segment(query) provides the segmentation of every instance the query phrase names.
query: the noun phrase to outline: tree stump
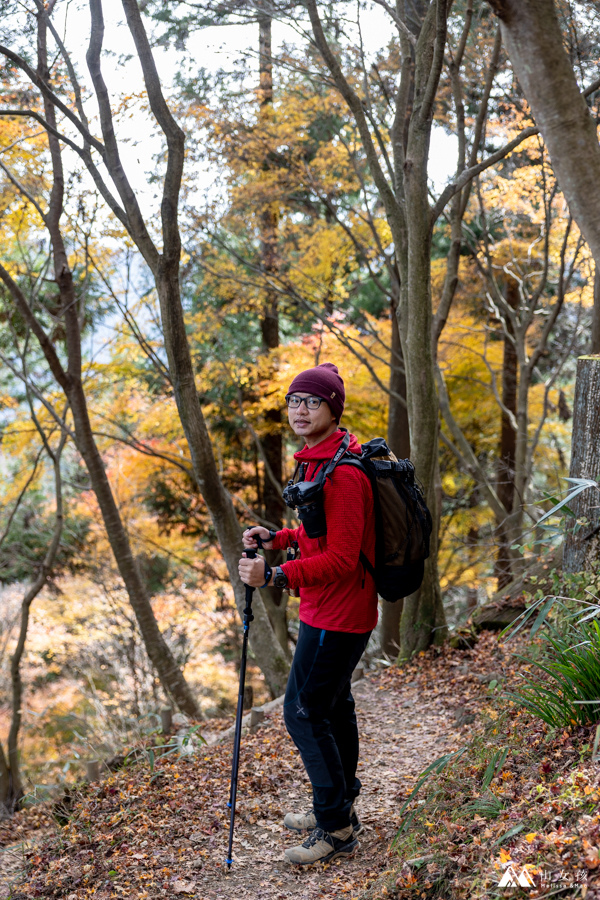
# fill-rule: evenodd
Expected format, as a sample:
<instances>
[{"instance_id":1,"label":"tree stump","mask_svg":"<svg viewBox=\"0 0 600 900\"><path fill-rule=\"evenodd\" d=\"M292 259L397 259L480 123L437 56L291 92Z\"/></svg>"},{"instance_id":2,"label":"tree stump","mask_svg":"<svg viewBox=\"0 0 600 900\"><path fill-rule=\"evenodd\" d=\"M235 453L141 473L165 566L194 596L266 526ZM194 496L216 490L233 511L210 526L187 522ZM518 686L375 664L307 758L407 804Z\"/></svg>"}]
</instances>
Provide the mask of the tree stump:
<instances>
[{"instance_id":1,"label":"tree stump","mask_svg":"<svg viewBox=\"0 0 600 900\"><path fill-rule=\"evenodd\" d=\"M570 478L588 478L600 483L600 356L586 356L578 359L574 405ZM568 573L586 571L596 571L600 558L600 490L590 488L582 492L570 505L576 517L567 524L563 558L563 570Z\"/></svg>"},{"instance_id":2,"label":"tree stump","mask_svg":"<svg viewBox=\"0 0 600 900\"><path fill-rule=\"evenodd\" d=\"M244 689L243 702L243 709L248 710L252 708L253 704L253 689L252 685L245 685Z\"/></svg>"}]
</instances>

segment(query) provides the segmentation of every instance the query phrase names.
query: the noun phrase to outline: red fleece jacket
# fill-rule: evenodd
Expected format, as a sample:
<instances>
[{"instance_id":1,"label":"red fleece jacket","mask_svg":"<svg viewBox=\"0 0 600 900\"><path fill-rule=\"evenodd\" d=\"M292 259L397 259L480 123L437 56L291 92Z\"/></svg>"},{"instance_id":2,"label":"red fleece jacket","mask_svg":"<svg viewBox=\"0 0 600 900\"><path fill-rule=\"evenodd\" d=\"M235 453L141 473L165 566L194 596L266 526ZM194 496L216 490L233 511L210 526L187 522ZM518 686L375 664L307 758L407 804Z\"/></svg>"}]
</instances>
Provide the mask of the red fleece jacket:
<instances>
[{"instance_id":1,"label":"red fleece jacket","mask_svg":"<svg viewBox=\"0 0 600 900\"><path fill-rule=\"evenodd\" d=\"M272 545L276 549L286 548L297 540L301 554L300 560L286 562L282 567L292 588L300 587L300 620L314 627L342 632L363 633L372 630L377 622L377 595L372 577L359 560L360 550L373 562L375 554L375 524L372 491L367 475L353 466L338 465L324 488L324 504L328 533L322 538L309 539L302 524L296 529L284 529L278 532ZM294 455L296 460L308 463L305 480L312 480L321 461L328 462L335 454L345 433L339 430L312 448L305 447ZM361 448L355 437L351 435L349 450L358 454Z\"/></svg>"}]
</instances>

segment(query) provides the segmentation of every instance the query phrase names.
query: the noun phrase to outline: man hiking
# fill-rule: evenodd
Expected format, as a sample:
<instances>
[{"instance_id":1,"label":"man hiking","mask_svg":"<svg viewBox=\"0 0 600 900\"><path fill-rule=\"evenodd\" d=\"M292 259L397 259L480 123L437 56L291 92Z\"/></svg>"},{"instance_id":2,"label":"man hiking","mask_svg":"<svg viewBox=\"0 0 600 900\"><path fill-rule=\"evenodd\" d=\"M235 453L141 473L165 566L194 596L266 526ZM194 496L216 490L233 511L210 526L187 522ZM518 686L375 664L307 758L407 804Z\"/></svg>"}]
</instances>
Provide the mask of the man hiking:
<instances>
[{"instance_id":1,"label":"man hiking","mask_svg":"<svg viewBox=\"0 0 600 900\"><path fill-rule=\"evenodd\" d=\"M377 595L373 578L358 557L361 552L372 562L375 556L375 524L372 490L367 475L352 465L338 465L325 481L322 498L327 531L322 537L309 538L303 522L299 528L275 532L259 526L248 529L243 535L244 547L256 549L258 534L265 548L282 549L298 543L301 559L289 561L271 571L262 557L240 559L238 571L243 582L254 587L274 586L300 589L299 633L284 700L284 718L288 732L299 750L313 789L313 809L307 813L288 812L283 823L294 832L309 832L304 842L285 851L286 861L299 866L329 861L338 856L352 854L358 846L357 835L363 830L353 806L362 785L356 776L359 742L355 706L351 691L351 675L365 649L377 619ZM299 481L313 481L336 454L347 432L338 427L345 403L344 383L335 364L325 363L296 375L286 396L290 426L306 445L294 455L300 467ZM353 435L349 435L349 452L360 453L360 446Z\"/></svg>"}]
</instances>

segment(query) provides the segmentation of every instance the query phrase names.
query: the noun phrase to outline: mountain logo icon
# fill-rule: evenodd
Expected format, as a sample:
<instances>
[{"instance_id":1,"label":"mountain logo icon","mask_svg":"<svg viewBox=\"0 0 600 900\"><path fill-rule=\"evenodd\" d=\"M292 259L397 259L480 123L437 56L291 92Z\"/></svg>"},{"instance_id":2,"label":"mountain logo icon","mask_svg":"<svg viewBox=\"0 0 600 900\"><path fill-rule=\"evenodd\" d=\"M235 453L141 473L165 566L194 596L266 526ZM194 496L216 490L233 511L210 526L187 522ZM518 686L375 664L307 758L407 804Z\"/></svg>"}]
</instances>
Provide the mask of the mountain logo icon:
<instances>
[{"instance_id":1,"label":"mountain logo icon","mask_svg":"<svg viewBox=\"0 0 600 900\"><path fill-rule=\"evenodd\" d=\"M505 871L498 885L500 887L534 887L535 885L531 875L524 867L519 874L510 864Z\"/></svg>"}]
</instances>

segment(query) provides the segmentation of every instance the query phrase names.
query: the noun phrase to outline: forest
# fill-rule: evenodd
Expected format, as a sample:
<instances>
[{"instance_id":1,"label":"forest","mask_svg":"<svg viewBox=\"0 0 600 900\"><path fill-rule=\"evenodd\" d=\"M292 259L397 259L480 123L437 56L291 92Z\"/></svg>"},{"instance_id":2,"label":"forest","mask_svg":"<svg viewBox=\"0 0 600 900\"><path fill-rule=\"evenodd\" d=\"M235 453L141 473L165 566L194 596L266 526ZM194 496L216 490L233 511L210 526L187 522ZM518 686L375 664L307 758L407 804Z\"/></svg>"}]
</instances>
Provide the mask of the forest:
<instances>
[{"instance_id":1,"label":"forest","mask_svg":"<svg viewBox=\"0 0 600 900\"><path fill-rule=\"evenodd\" d=\"M207 900L254 896L375 900L600 896L600 211L600 9L587 0L0 0L0 900L187 896ZM298 871L281 863L291 834L281 825L289 801L310 806L309 783L282 716L283 697L304 626L298 589L255 585L245 683L234 862L227 875L228 795L247 591L238 569L244 529L298 529L301 520L283 498L304 442L288 425L287 395L294 377L326 362L337 366L346 390L342 424L362 444L381 436L397 460L411 459L433 523L421 587L393 603L379 598L378 621L352 677L361 743L360 847L353 857ZM268 567L285 565L285 550L266 549Z\"/></svg>"}]
</instances>

